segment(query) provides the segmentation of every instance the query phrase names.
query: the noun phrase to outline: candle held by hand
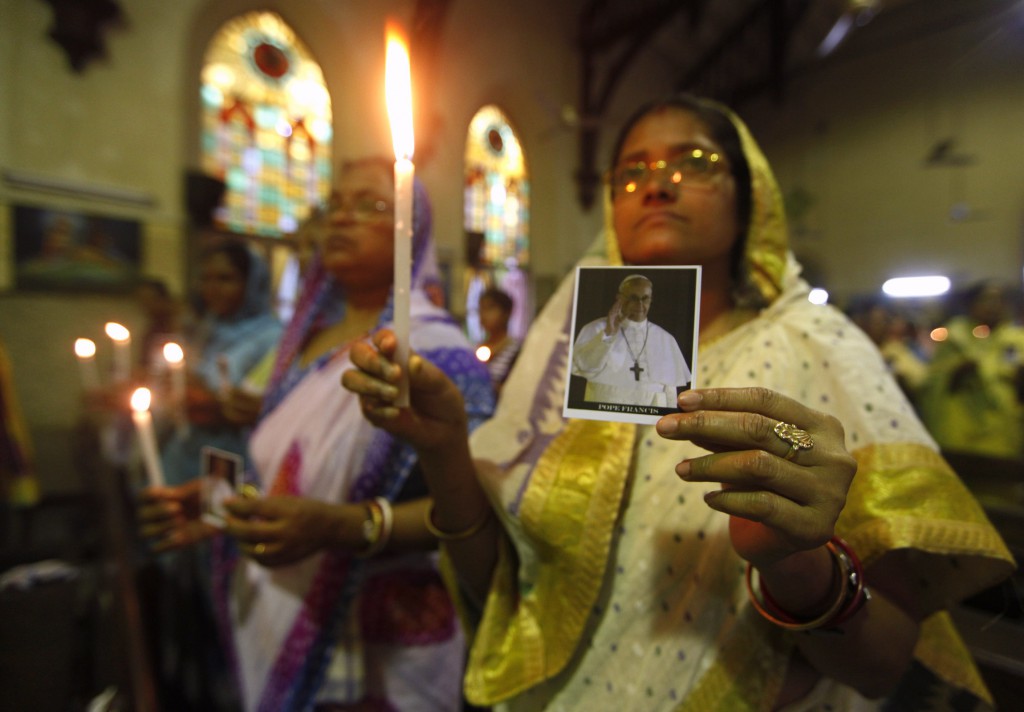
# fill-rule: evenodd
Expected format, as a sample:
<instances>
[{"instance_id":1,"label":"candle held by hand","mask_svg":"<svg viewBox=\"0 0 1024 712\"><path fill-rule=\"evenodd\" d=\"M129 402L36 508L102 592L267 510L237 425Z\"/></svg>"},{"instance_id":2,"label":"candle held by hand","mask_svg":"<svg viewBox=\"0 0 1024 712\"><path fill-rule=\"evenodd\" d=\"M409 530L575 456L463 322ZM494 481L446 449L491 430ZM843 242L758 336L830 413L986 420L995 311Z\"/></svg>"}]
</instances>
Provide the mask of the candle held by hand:
<instances>
[{"instance_id":1,"label":"candle held by hand","mask_svg":"<svg viewBox=\"0 0 1024 712\"><path fill-rule=\"evenodd\" d=\"M82 387L87 391L99 389L100 385L99 377L95 360L96 348L95 342L87 338L80 338L75 340L74 349L79 362Z\"/></svg>"},{"instance_id":2,"label":"candle held by hand","mask_svg":"<svg viewBox=\"0 0 1024 712\"><path fill-rule=\"evenodd\" d=\"M135 389L131 397L131 404L133 421L138 435L140 448L149 485L155 487L163 487L165 482L161 464L159 459L155 436L153 428L152 415L150 411L151 393L149 389L144 387Z\"/></svg>"},{"instance_id":3,"label":"candle held by hand","mask_svg":"<svg viewBox=\"0 0 1024 712\"><path fill-rule=\"evenodd\" d=\"M183 405L185 396L185 369L183 348L175 342L168 342L163 347L163 355L171 376L171 389L173 402L176 407Z\"/></svg>"},{"instance_id":4,"label":"candle held by hand","mask_svg":"<svg viewBox=\"0 0 1024 712\"><path fill-rule=\"evenodd\" d=\"M123 382L129 380L131 375L131 338L129 330L124 326L115 322L106 322L104 331L114 344L114 381Z\"/></svg>"},{"instance_id":5,"label":"candle held by hand","mask_svg":"<svg viewBox=\"0 0 1024 712\"><path fill-rule=\"evenodd\" d=\"M407 44L396 26L389 24L386 42L386 98L395 156L394 270L393 293L394 329L397 345L394 361L401 367L402 373L396 405L403 408L409 405L408 368L409 351L412 230L414 165L412 161L414 143L411 86L411 74Z\"/></svg>"},{"instance_id":6,"label":"candle held by hand","mask_svg":"<svg viewBox=\"0 0 1024 712\"><path fill-rule=\"evenodd\" d=\"M174 342L168 342L163 347L163 356L167 365L171 380L171 405L173 409L175 420L180 430L186 425L186 386L184 352L181 346Z\"/></svg>"}]
</instances>

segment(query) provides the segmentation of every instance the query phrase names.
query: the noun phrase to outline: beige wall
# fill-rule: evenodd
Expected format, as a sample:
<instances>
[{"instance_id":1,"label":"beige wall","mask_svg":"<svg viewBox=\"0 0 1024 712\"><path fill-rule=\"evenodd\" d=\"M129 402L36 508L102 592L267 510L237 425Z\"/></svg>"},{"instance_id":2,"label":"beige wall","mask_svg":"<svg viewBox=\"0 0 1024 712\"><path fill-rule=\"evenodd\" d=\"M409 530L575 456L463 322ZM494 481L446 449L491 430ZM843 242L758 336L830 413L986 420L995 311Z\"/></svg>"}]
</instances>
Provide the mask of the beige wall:
<instances>
[{"instance_id":1,"label":"beige wall","mask_svg":"<svg viewBox=\"0 0 1024 712\"><path fill-rule=\"evenodd\" d=\"M921 17L921 28L895 46L881 46L823 66L790 85L783 109L763 101L747 111L787 192L801 186L817 200L802 225L796 224L794 247L820 273L823 283L839 298L878 291L885 278L908 274L946 274L957 288L990 276L1020 289L1024 251L1022 224L1024 197L1024 13L1018 3L986 3L1002 11L951 25ZM956 152L971 157L970 166L927 166L924 159L938 140L956 138ZM963 218L952 216L958 204L968 209ZM944 2L926 3L939 16Z\"/></svg>"}]
</instances>

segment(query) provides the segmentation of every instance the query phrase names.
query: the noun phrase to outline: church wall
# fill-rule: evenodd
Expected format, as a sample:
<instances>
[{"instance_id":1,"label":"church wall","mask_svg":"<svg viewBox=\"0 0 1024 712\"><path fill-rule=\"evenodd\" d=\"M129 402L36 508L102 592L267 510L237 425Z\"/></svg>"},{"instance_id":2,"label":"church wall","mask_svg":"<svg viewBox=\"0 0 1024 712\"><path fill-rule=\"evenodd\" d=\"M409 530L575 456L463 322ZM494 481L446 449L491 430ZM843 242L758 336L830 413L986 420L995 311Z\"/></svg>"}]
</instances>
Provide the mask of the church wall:
<instances>
[{"instance_id":1,"label":"church wall","mask_svg":"<svg viewBox=\"0 0 1024 712\"><path fill-rule=\"evenodd\" d=\"M197 94L201 50L222 22L250 9L275 9L298 32L321 63L335 105L335 158L392 151L383 94L385 18L390 14L407 23L411 18L412 2L306 0L302 2L235 0L184 0L172 4L121 0L126 24L103 32L107 57L89 63L80 74L72 71L62 50L46 36L53 20L49 5L2 0L0 96L0 168L6 176L38 178L73 189L110 189L116 200L59 194L0 179L0 334L14 362L16 387L27 420L37 439L44 488L51 491L78 487L67 447L50 447L48 443L65 440L80 417L79 377L71 346L78 335L95 339L103 366L109 361L109 341L102 333L102 324L111 318L141 330L141 315L129 296L15 291L9 209L13 204L72 209L139 221L143 228L143 273L165 279L179 296L188 292L187 248L188 222L183 208L185 171L198 167ZM430 190L435 208L435 236L444 254L455 263L454 277L461 278L462 242L462 154L469 120L482 103L495 102L510 114L525 146L533 183L531 230L535 244L533 271L548 286L561 276L594 232L577 206L570 176L575 164L575 142L570 131L552 130L556 109L574 97L576 74L572 46L574 3L561 4L559 22L553 22L549 4L533 0L516 4L455 2L450 6L435 76L416 85L417 121L437 131L435 137L422 136L416 168Z\"/></svg>"},{"instance_id":2,"label":"church wall","mask_svg":"<svg viewBox=\"0 0 1024 712\"><path fill-rule=\"evenodd\" d=\"M389 11L408 21L412 0L384 3L377 0L180 0L172 4L122 0L127 25L104 32L107 58L90 63L82 73L71 72L61 49L46 37L53 15L48 3L0 0L0 171L49 179L87 188L116 189L122 200L85 199L21 188L0 176L0 336L13 359L18 396L40 446L45 487L56 489L77 486L55 436L68 433L80 416L78 376L70 346L76 336L89 336L108 349L101 324L111 317L140 328L140 315L129 298L14 291L9 206L18 204L74 208L140 221L144 229L144 272L166 279L178 295L187 292L183 172L198 165L195 115L200 50L222 21L251 8L275 9L299 32L323 66L335 106L336 157L391 150L383 94L383 20ZM775 164L784 190L806 189L814 203L796 222L796 250L838 300L874 289L895 271L945 271L960 282L989 275L1020 282L1024 156L1021 24L1016 18L1000 17L893 43L831 62L789 84L783 107L766 100L739 107ZM542 300L597 233L602 221L600 202L587 213L579 208L573 174L578 164L576 134L559 118L562 105L575 104L579 91L575 42L577 1L500 3L455 0L449 7L435 70L427 86L417 86L417 119L434 133L423 145L416 164L434 199L436 240L458 269L462 258L462 159L467 123L481 104L495 102L509 115L524 145L532 178L532 273ZM663 57L648 55L627 71L603 124L598 166L603 169L617 126L636 102L668 90ZM975 162L963 168L925 168L922 161L932 144L949 134ZM964 219L951 219L950 208L963 201L971 208Z\"/></svg>"},{"instance_id":3,"label":"church wall","mask_svg":"<svg viewBox=\"0 0 1024 712\"><path fill-rule=\"evenodd\" d=\"M886 278L911 274L946 274L957 289L988 276L1020 289L1024 250L1024 132L1024 15L1018 3L986 3L997 12L963 16L959 22L943 22L942 9L951 3L923 3L923 9L934 17L918 17L919 30L900 34L898 43L861 46L852 37L849 51L806 73L787 87L784 106L761 100L746 111L788 195L804 190L814 203L792 221L795 251L808 263L809 273L839 299L878 291ZM949 162L930 164L926 159L941 140L954 139Z\"/></svg>"}]
</instances>

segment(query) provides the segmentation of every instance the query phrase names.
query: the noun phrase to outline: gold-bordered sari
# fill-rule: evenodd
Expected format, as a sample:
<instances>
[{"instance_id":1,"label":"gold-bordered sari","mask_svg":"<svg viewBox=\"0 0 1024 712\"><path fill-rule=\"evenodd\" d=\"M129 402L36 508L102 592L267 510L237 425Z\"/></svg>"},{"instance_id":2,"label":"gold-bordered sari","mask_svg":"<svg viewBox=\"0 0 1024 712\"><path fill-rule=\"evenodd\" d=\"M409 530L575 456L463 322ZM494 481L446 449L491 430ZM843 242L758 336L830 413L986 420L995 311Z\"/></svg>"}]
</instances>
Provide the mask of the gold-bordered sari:
<instances>
[{"instance_id":1,"label":"gold-bordered sari","mask_svg":"<svg viewBox=\"0 0 1024 712\"><path fill-rule=\"evenodd\" d=\"M571 709L719 710L770 709L781 685L793 643L749 608L742 581L743 565L730 546L727 517L709 510L700 498L706 486L680 482L671 469L677 461L702 454L695 445L662 440L648 426L562 419L561 410L566 377L573 276L568 277L534 323L493 420L478 429L472 439L482 481L509 535L473 637L465 684L468 699L510 710ZM860 465L837 528L869 566L891 551L908 550L921 605L928 613L916 652L917 659L945 681L987 700L987 691L944 608L1010 574L1013 559L977 503L941 457L869 340L834 307L810 305L797 263L790 257L780 195L766 161L740 121L734 117L752 172L753 212L744 261L747 284L739 286L769 305L716 340L701 344L696 380L699 387L765 386L839 417L847 431L847 445ZM582 259L581 266L621 263L613 235ZM833 699L842 708L843 687Z\"/></svg>"}]
</instances>

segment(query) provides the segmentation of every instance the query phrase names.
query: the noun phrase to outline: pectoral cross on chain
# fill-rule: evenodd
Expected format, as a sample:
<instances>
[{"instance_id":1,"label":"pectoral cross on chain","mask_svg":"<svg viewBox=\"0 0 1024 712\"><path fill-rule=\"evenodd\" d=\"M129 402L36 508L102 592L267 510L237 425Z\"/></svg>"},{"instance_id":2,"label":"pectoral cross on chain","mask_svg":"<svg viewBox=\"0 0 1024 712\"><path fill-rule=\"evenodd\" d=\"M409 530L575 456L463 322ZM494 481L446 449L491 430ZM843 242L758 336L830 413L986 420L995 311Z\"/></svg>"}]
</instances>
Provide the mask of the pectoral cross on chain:
<instances>
[{"instance_id":1,"label":"pectoral cross on chain","mask_svg":"<svg viewBox=\"0 0 1024 712\"><path fill-rule=\"evenodd\" d=\"M624 343L629 354L634 360L634 365L628 369L634 373L634 377L637 382L640 380L640 375L645 369L639 366L639 357L643 355L646 347L650 324L649 321L646 325L643 344L638 354L634 354L624 330L620 326L620 331L622 334Z\"/></svg>"},{"instance_id":2,"label":"pectoral cross on chain","mask_svg":"<svg viewBox=\"0 0 1024 712\"><path fill-rule=\"evenodd\" d=\"M634 361L634 366L627 369L634 373L635 381L640 381L640 373L644 371L645 369L639 366L638 361Z\"/></svg>"}]
</instances>

